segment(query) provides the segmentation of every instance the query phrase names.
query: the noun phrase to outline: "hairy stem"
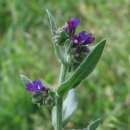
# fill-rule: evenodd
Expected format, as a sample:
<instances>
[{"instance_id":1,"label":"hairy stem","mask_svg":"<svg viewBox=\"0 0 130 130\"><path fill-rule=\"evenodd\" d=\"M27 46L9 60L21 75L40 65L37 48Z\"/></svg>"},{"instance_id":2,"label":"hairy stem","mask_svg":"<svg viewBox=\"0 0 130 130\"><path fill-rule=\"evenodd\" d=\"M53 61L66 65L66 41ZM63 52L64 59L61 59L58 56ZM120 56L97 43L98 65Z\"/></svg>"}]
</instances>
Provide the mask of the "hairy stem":
<instances>
[{"instance_id":1,"label":"hairy stem","mask_svg":"<svg viewBox=\"0 0 130 130\"><path fill-rule=\"evenodd\" d=\"M62 97L57 94L56 99L56 130L62 130L62 126L63 128L62 123ZM67 70L66 66L62 65L61 66L61 70L59 79L60 85L63 81L64 82L66 76Z\"/></svg>"},{"instance_id":2,"label":"hairy stem","mask_svg":"<svg viewBox=\"0 0 130 130\"><path fill-rule=\"evenodd\" d=\"M60 74L59 81L60 85L63 81L64 82L66 75L67 71L67 67L66 66L62 64L61 67Z\"/></svg>"}]
</instances>

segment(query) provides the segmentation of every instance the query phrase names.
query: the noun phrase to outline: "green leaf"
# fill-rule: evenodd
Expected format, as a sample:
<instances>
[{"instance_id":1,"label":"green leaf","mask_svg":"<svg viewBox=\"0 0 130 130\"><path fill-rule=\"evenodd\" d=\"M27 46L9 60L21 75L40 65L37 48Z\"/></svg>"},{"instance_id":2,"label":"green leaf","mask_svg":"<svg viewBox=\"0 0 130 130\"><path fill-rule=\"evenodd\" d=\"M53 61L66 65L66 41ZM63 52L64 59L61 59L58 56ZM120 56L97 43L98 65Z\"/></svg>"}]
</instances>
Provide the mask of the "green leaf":
<instances>
[{"instance_id":1,"label":"green leaf","mask_svg":"<svg viewBox=\"0 0 130 130\"><path fill-rule=\"evenodd\" d=\"M65 65L66 64L66 60L64 56L64 49L58 45L56 43L54 46L56 55L58 59L59 62Z\"/></svg>"},{"instance_id":2,"label":"green leaf","mask_svg":"<svg viewBox=\"0 0 130 130\"><path fill-rule=\"evenodd\" d=\"M101 119L98 119L94 121L89 124L87 128L83 129L84 130L96 130L96 129L102 121Z\"/></svg>"},{"instance_id":3,"label":"green leaf","mask_svg":"<svg viewBox=\"0 0 130 130\"><path fill-rule=\"evenodd\" d=\"M86 78L94 69L100 58L104 48L106 41L107 40L102 40L104 41L99 42L94 48L91 52L83 61L75 71L69 79L60 85L58 89L58 93L62 95L71 89L76 87L76 86L80 84L80 82Z\"/></svg>"},{"instance_id":4,"label":"green leaf","mask_svg":"<svg viewBox=\"0 0 130 130\"><path fill-rule=\"evenodd\" d=\"M96 130L98 126L99 126L102 121L101 119L98 119L94 121L89 124L88 127L81 129L68 129L69 130ZM65 129L64 128L64 130L65 130ZM67 130L67 129L66 129L66 130Z\"/></svg>"},{"instance_id":5,"label":"green leaf","mask_svg":"<svg viewBox=\"0 0 130 130\"><path fill-rule=\"evenodd\" d=\"M75 89L71 89L67 95L63 103L63 122L66 122L74 112L76 110L77 106L77 102L76 98Z\"/></svg>"},{"instance_id":6,"label":"green leaf","mask_svg":"<svg viewBox=\"0 0 130 130\"><path fill-rule=\"evenodd\" d=\"M46 11L48 15L49 20L51 28L51 31L53 35L54 35L57 29L56 23L54 18L48 9L46 9Z\"/></svg>"},{"instance_id":7,"label":"green leaf","mask_svg":"<svg viewBox=\"0 0 130 130\"><path fill-rule=\"evenodd\" d=\"M63 103L62 114L62 118L64 126L65 125L72 114L73 114L77 107L77 103L76 99L75 90L73 89L71 90L70 90L68 94ZM57 124L56 123L56 115L57 117L56 112L56 106L54 106L52 110L52 124L54 128L55 128Z\"/></svg>"},{"instance_id":8,"label":"green leaf","mask_svg":"<svg viewBox=\"0 0 130 130\"><path fill-rule=\"evenodd\" d=\"M57 126L56 121L56 107L55 105L52 109L51 117L52 116L51 118L52 120L52 125L56 130L56 124Z\"/></svg>"},{"instance_id":9,"label":"green leaf","mask_svg":"<svg viewBox=\"0 0 130 130\"><path fill-rule=\"evenodd\" d=\"M53 45L55 52L57 58L59 62L65 64L65 60L63 50L61 47L62 46L58 46L60 45L54 42ZM56 23L54 18L48 9L46 9L46 13L47 12L50 24L51 32L53 36L55 35L57 28Z\"/></svg>"},{"instance_id":10,"label":"green leaf","mask_svg":"<svg viewBox=\"0 0 130 130\"><path fill-rule=\"evenodd\" d=\"M20 76L21 80L25 86L25 88L27 84L32 82L31 79L30 79L26 76L22 74Z\"/></svg>"}]
</instances>

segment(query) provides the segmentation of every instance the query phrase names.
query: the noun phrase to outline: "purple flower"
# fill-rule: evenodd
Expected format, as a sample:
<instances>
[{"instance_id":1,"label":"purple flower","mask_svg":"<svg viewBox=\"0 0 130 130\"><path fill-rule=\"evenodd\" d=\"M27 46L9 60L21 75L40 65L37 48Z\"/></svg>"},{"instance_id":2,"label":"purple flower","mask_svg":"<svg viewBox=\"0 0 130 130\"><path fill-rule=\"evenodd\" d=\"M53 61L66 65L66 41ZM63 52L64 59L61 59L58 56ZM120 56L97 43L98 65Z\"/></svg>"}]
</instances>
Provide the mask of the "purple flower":
<instances>
[{"instance_id":1,"label":"purple flower","mask_svg":"<svg viewBox=\"0 0 130 130\"><path fill-rule=\"evenodd\" d=\"M79 45L80 44L80 40L78 35L74 35L72 38L72 43L76 45Z\"/></svg>"},{"instance_id":2,"label":"purple flower","mask_svg":"<svg viewBox=\"0 0 130 130\"><path fill-rule=\"evenodd\" d=\"M79 33L79 41L81 42L85 42L83 41L87 40L87 33L84 31L83 31Z\"/></svg>"},{"instance_id":3,"label":"purple flower","mask_svg":"<svg viewBox=\"0 0 130 130\"><path fill-rule=\"evenodd\" d=\"M87 40L87 33L84 31L80 32L78 35L74 35L72 38L72 42L75 44L79 45L83 43Z\"/></svg>"},{"instance_id":4,"label":"purple flower","mask_svg":"<svg viewBox=\"0 0 130 130\"><path fill-rule=\"evenodd\" d=\"M35 80L31 82L30 81L27 85L26 83L26 87L27 91L31 92L35 92L46 91L47 89L42 83L40 80Z\"/></svg>"},{"instance_id":5,"label":"purple flower","mask_svg":"<svg viewBox=\"0 0 130 130\"><path fill-rule=\"evenodd\" d=\"M84 45L92 43L95 39L93 35L84 31L80 32L78 35L74 35L72 38L72 42L75 44L79 45L83 44Z\"/></svg>"},{"instance_id":6,"label":"purple flower","mask_svg":"<svg viewBox=\"0 0 130 130\"><path fill-rule=\"evenodd\" d=\"M69 33L70 36L74 35L75 31L77 27L80 23L80 20L76 18L71 18L67 23L64 28L64 30L68 33Z\"/></svg>"},{"instance_id":7,"label":"purple flower","mask_svg":"<svg viewBox=\"0 0 130 130\"><path fill-rule=\"evenodd\" d=\"M75 30L78 25L80 24L80 20L76 18L71 18L68 22L68 28L71 30Z\"/></svg>"},{"instance_id":8,"label":"purple flower","mask_svg":"<svg viewBox=\"0 0 130 130\"><path fill-rule=\"evenodd\" d=\"M84 44L89 44L93 42L94 42L95 38L91 33L88 33L85 41Z\"/></svg>"}]
</instances>

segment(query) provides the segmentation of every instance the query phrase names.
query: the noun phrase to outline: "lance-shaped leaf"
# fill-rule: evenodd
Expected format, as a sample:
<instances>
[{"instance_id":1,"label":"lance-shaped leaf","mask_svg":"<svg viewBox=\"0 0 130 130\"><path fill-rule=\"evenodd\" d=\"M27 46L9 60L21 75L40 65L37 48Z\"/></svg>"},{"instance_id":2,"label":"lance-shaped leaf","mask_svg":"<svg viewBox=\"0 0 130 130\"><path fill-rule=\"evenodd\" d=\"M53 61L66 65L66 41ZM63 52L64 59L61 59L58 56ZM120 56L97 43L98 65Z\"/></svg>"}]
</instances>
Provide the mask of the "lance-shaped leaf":
<instances>
[{"instance_id":1,"label":"lance-shaped leaf","mask_svg":"<svg viewBox=\"0 0 130 130\"><path fill-rule=\"evenodd\" d=\"M79 66L68 80L63 83L62 83L58 89L58 93L62 95L67 92L71 89L74 88L83 80L93 71L100 58L104 48L106 41L107 40L102 40L104 41L99 42L94 48L91 52L83 61Z\"/></svg>"},{"instance_id":2,"label":"lance-shaped leaf","mask_svg":"<svg viewBox=\"0 0 130 130\"><path fill-rule=\"evenodd\" d=\"M66 130L96 130L102 121L101 119L98 119L94 121L89 124L88 127L80 129L63 129Z\"/></svg>"},{"instance_id":3,"label":"lance-shaped leaf","mask_svg":"<svg viewBox=\"0 0 130 130\"><path fill-rule=\"evenodd\" d=\"M56 130L56 124L57 126L56 121L56 117L57 119L56 115L57 117L56 112L56 107L55 105L52 109L52 115L51 113L52 118L51 116L52 121L52 125Z\"/></svg>"},{"instance_id":4,"label":"lance-shaped leaf","mask_svg":"<svg viewBox=\"0 0 130 130\"><path fill-rule=\"evenodd\" d=\"M54 42L53 45L55 51L56 57L57 57L59 62L65 64L65 59L63 54L64 54L62 49L58 44ZM48 9L46 9L46 11L48 15L50 25L52 36L54 36L56 34L57 28L56 24L55 19Z\"/></svg>"},{"instance_id":5,"label":"lance-shaped leaf","mask_svg":"<svg viewBox=\"0 0 130 130\"><path fill-rule=\"evenodd\" d=\"M83 129L84 130L96 130L96 129L102 121L101 119L98 119L94 121L89 124L88 127Z\"/></svg>"},{"instance_id":6,"label":"lance-shaped leaf","mask_svg":"<svg viewBox=\"0 0 130 130\"><path fill-rule=\"evenodd\" d=\"M73 88L72 90L70 90L65 99L63 103L62 114L63 119L62 119L64 126L66 124L68 120L74 112L76 110L77 106L78 103L77 103L75 91ZM56 126L56 107L54 106L52 110L52 124L55 129Z\"/></svg>"},{"instance_id":7,"label":"lance-shaped leaf","mask_svg":"<svg viewBox=\"0 0 130 130\"><path fill-rule=\"evenodd\" d=\"M68 93L66 98L65 99L63 103L63 122L66 122L74 112L76 110L78 102L77 104L77 102L76 98L75 89L71 89Z\"/></svg>"},{"instance_id":8,"label":"lance-shaped leaf","mask_svg":"<svg viewBox=\"0 0 130 130\"><path fill-rule=\"evenodd\" d=\"M50 24L51 28L50 26L51 30L53 36L54 35L57 29L56 23L54 18L48 9L46 9L46 13L47 12Z\"/></svg>"},{"instance_id":9,"label":"lance-shaped leaf","mask_svg":"<svg viewBox=\"0 0 130 130\"><path fill-rule=\"evenodd\" d=\"M25 88L27 84L32 82L31 79L30 79L26 76L22 74L20 76L21 80L25 86Z\"/></svg>"}]
</instances>

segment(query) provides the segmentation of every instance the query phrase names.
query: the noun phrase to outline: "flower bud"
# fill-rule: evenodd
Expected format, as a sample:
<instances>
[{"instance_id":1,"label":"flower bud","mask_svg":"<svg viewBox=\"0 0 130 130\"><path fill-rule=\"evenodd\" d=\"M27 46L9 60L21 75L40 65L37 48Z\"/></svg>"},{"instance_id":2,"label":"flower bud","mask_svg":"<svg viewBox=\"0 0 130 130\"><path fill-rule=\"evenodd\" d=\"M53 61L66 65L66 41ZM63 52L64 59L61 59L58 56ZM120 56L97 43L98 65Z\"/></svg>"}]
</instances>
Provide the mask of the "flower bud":
<instances>
[{"instance_id":1,"label":"flower bud","mask_svg":"<svg viewBox=\"0 0 130 130\"><path fill-rule=\"evenodd\" d=\"M73 36L77 27L80 23L80 20L76 18L71 18L66 24L64 30L70 35L68 36Z\"/></svg>"},{"instance_id":2,"label":"flower bud","mask_svg":"<svg viewBox=\"0 0 130 130\"><path fill-rule=\"evenodd\" d=\"M33 94L32 98L32 102L35 104L42 104L43 98L43 96L41 92Z\"/></svg>"},{"instance_id":3,"label":"flower bud","mask_svg":"<svg viewBox=\"0 0 130 130\"><path fill-rule=\"evenodd\" d=\"M54 92L43 84L42 83L40 80L33 80L35 81L27 80L30 82L26 82L26 87L27 91L28 91L32 93L32 101L34 104L47 105L52 106L54 103L53 99L54 95L53 96Z\"/></svg>"},{"instance_id":4,"label":"flower bud","mask_svg":"<svg viewBox=\"0 0 130 130\"><path fill-rule=\"evenodd\" d=\"M56 32L54 36L53 35L54 42L58 44L59 45L64 45L64 43L69 37L67 33L68 32L65 32L63 28L59 28Z\"/></svg>"},{"instance_id":5,"label":"flower bud","mask_svg":"<svg viewBox=\"0 0 130 130\"><path fill-rule=\"evenodd\" d=\"M88 56L89 51L90 51L88 47L89 46L81 45L74 45L71 50L70 55L70 59L69 60L71 68L71 71L76 69L80 64L86 56L87 54Z\"/></svg>"},{"instance_id":6,"label":"flower bud","mask_svg":"<svg viewBox=\"0 0 130 130\"><path fill-rule=\"evenodd\" d=\"M53 97L49 96L45 99L45 106L46 104L49 108L50 107L54 106L55 102Z\"/></svg>"}]
</instances>

